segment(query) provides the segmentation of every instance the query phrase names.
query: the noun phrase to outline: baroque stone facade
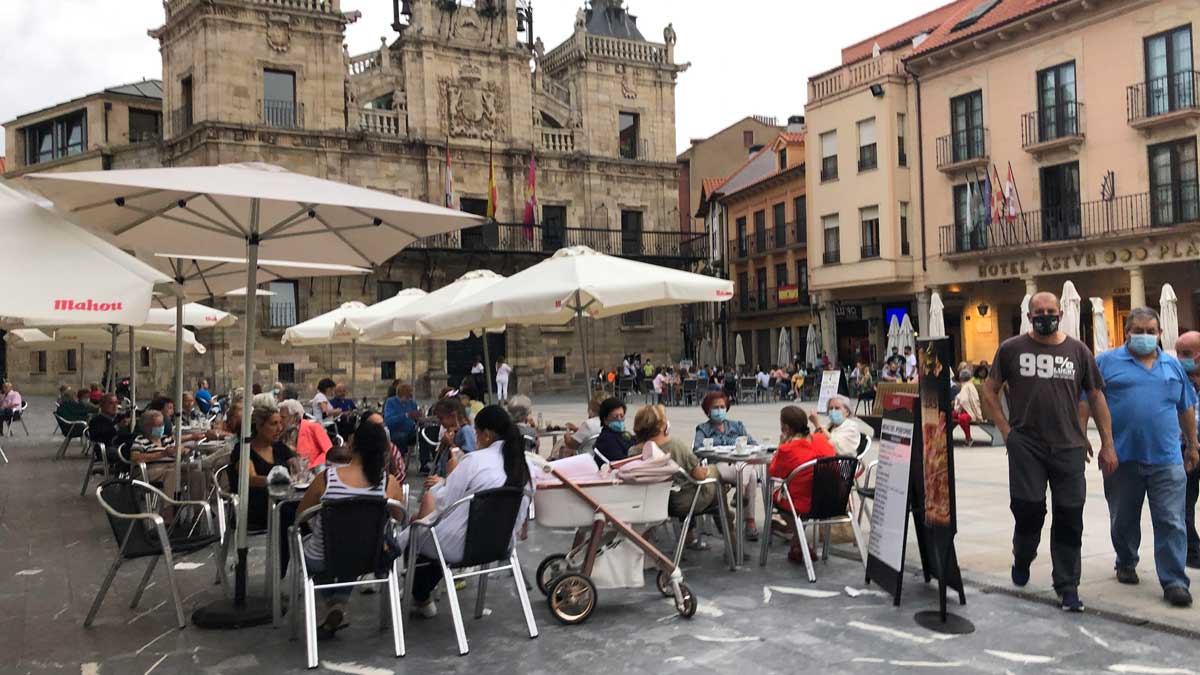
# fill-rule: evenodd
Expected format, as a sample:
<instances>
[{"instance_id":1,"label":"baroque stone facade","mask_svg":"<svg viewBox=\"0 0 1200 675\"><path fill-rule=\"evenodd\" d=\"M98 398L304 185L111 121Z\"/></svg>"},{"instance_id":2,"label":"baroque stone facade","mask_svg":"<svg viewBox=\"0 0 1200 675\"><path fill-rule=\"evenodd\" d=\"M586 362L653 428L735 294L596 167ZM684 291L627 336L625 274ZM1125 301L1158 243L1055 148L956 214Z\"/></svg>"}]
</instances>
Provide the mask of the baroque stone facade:
<instances>
[{"instance_id":1,"label":"baroque stone facade","mask_svg":"<svg viewBox=\"0 0 1200 675\"><path fill-rule=\"evenodd\" d=\"M156 149L162 166L185 166L257 161L435 203L443 203L447 154L453 167L455 205L476 212L486 200L489 168L494 161L499 197L495 224L420 243L364 278L299 279L295 286L295 318L302 321L353 299L370 303L403 287L434 289L475 268L489 268L506 275L533 264L562 245L588 244L604 252L642 257L662 264L689 265L704 252L678 231L677 168L674 159L674 89L677 75L687 67L673 64L674 30L665 31L666 43L646 42L618 0L593 0L566 41L548 52L530 31L532 10L527 2L430 0L397 0L395 34L374 51L352 57L343 46L345 25L359 19L357 12L343 12L339 0L167 0L164 25L149 32L161 45L163 79L163 139ZM516 369L519 391L536 392L582 386L578 335L569 327L511 328L498 348ZM586 331L593 367L613 365L626 352L650 353L658 363L684 354L678 308L595 322ZM256 347L257 380L268 384L284 373L309 386L321 375L349 373L349 347L295 349L278 344L282 329L268 324ZM237 327L200 333L210 355L186 362L189 380L203 373L223 384L241 381L241 330ZM358 348L358 395L380 395L393 361L397 376L409 378L410 348ZM419 342L415 348L424 391L461 369L463 348L441 342ZM530 153L536 154L540 229L533 243L510 236L523 216ZM146 369L155 387L166 388L169 368ZM21 379L25 359L10 356L11 372ZM213 303L239 311L242 300L217 298ZM606 26L633 26L632 34L615 35ZM261 300L269 317L279 301ZM41 378L48 387L58 380L50 372Z\"/></svg>"}]
</instances>

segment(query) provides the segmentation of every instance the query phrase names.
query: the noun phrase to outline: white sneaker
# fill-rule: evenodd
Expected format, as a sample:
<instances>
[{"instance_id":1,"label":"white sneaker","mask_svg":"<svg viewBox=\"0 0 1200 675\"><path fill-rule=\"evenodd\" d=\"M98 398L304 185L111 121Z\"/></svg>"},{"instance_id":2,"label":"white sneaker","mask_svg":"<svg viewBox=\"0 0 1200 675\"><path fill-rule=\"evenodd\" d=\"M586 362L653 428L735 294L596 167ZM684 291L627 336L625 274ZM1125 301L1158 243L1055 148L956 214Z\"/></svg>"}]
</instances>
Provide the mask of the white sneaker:
<instances>
[{"instance_id":1,"label":"white sneaker","mask_svg":"<svg viewBox=\"0 0 1200 675\"><path fill-rule=\"evenodd\" d=\"M437 617L437 607L436 602L431 599L431 600L424 604L416 606L416 612L422 617L426 619L431 619Z\"/></svg>"}]
</instances>

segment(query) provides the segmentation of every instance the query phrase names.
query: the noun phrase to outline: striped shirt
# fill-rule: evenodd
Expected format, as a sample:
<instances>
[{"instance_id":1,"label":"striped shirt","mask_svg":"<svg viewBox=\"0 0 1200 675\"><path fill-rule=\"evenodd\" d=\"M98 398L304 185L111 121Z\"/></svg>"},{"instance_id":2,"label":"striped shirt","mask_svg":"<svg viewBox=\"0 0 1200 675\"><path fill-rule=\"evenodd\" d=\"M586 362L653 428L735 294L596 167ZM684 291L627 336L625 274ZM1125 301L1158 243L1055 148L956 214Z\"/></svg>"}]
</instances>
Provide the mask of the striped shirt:
<instances>
[{"instance_id":1,"label":"striped shirt","mask_svg":"<svg viewBox=\"0 0 1200 675\"><path fill-rule=\"evenodd\" d=\"M346 484L338 477L337 467L329 467L325 473L326 482L324 492L321 498L322 503L359 497L376 497L382 499L387 499L386 489L387 475L385 472L382 482L374 486L363 488L353 487ZM319 516L309 521L312 530L311 534L304 542L304 554L308 559L317 560L323 560L325 551L322 522Z\"/></svg>"}]
</instances>

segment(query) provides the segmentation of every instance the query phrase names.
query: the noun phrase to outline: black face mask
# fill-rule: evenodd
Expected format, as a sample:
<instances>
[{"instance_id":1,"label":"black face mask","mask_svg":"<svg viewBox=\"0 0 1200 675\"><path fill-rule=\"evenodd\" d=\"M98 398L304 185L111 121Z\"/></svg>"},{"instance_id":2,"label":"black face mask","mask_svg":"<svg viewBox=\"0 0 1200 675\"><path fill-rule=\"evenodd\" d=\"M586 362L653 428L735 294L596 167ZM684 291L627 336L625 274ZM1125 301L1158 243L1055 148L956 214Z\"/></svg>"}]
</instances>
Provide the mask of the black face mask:
<instances>
[{"instance_id":1,"label":"black face mask","mask_svg":"<svg viewBox=\"0 0 1200 675\"><path fill-rule=\"evenodd\" d=\"M1037 334L1045 337L1049 337L1057 332L1059 325L1059 317L1055 315L1039 315L1031 318L1031 322L1034 330Z\"/></svg>"}]
</instances>

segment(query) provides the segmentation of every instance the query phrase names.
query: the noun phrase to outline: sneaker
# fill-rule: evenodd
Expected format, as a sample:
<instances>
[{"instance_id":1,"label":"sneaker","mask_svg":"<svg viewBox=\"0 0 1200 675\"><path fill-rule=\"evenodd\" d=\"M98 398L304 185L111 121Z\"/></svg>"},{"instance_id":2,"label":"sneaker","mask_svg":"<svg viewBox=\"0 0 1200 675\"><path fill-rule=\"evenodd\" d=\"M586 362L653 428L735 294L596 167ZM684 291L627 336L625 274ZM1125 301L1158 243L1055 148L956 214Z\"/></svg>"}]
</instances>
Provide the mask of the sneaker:
<instances>
[{"instance_id":1,"label":"sneaker","mask_svg":"<svg viewBox=\"0 0 1200 675\"><path fill-rule=\"evenodd\" d=\"M1140 580L1135 568L1118 566L1116 569L1116 578L1119 583L1127 585L1135 585L1139 584Z\"/></svg>"},{"instance_id":2,"label":"sneaker","mask_svg":"<svg viewBox=\"0 0 1200 675\"><path fill-rule=\"evenodd\" d=\"M1188 589L1183 586L1172 586L1164 590L1164 599L1171 605L1175 607L1185 608L1192 606L1192 598Z\"/></svg>"},{"instance_id":3,"label":"sneaker","mask_svg":"<svg viewBox=\"0 0 1200 675\"><path fill-rule=\"evenodd\" d=\"M437 607L436 602L431 599L426 603L415 607L414 613L425 619L431 619L437 617Z\"/></svg>"},{"instance_id":4,"label":"sneaker","mask_svg":"<svg viewBox=\"0 0 1200 675\"><path fill-rule=\"evenodd\" d=\"M1019 587L1023 587L1027 585L1030 579L1030 569L1028 565L1022 566L1015 563L1014 564L1011 569L1011 577L1013 584Z\"/></svg>"},{"instance_id":5,"label":"sneaker","mask_svg":"<svg viewBox=\"0 0 1200 675\"><path fill-rule=\"evenodd\" d=\"M1077 592L1072 591L1061 594L1061 608L1063 611L1079 613L1084 611L1085 607Z\"/></svg>"},{"instance_id":6,"label":"sneaker","mask_svg":"<svg viewBox=\"0 0 1200 675\"><path fill-rule=\"evenodd\" d=\"M334 637L337 631L346 626L343 622L344 614L342 609L338 607L334 607L329 610L321 624L318 627L318 638L324 640Z\"/></svg>"}]
</instances>

